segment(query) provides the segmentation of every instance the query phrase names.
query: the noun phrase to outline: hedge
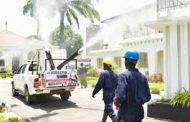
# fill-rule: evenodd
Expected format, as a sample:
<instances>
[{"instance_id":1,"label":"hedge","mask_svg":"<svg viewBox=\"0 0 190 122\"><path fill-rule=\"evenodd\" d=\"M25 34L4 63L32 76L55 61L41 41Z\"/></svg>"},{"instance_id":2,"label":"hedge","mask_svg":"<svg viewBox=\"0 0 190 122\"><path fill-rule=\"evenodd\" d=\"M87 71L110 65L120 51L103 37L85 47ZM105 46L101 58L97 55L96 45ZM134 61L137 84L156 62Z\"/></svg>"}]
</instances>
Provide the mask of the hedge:
<instances>
[{"instance_id":1,"label":"hedge","mask_svg":"<svg viewBox=\"0 0 190 122\"><path fill-rule=\"evenodd\" d=\"M0 77L3 78L9 77L13 77L13 74L11 73L0 73Z\"/></svg>"}]
</instances>

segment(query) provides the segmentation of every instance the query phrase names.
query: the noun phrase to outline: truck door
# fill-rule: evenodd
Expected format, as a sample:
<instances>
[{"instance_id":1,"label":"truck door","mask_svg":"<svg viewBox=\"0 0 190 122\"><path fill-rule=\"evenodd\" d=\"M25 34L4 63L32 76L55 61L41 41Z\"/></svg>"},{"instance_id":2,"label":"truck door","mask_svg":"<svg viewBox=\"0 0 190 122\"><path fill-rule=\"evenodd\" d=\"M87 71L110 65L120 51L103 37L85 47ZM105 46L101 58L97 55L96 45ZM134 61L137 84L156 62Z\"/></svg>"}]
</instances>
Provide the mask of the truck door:
<instances>
[{"instance_id":1,"label":"truck door","mask_svg":"<svg viewBox=\"0 0 190 122\"><path fill-rule=\"evenodd\" d=\"M25 72L27 64L24 64L19 75L20 77L20 82L18 83L19 85L19 89L22 91L24 91L25 79L26 76Z\"/></svg>"},{"instance_id":2,"label":"truck door","mask_svg":"<svg viewBox=\"0 0 190 122\"><path fill-rule=\"evenodd\" d=\"M20 89L19 83L20 85L20 81L21 75L20 74L22 70L23 64L17 71L15 75L14 76L14 82L15 88L20 90L19 87Z\"/></svg>"}]
</instances>

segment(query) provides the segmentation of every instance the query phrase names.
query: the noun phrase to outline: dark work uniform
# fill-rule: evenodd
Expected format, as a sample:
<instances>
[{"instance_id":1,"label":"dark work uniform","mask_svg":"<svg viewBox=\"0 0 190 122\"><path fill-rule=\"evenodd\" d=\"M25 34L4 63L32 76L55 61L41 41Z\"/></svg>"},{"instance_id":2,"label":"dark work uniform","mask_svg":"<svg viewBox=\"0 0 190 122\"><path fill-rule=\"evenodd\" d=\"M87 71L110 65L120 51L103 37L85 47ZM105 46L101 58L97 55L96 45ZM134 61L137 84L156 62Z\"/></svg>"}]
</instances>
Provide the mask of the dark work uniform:
<instances>
[{"instance_id":1,"label":"dark work uniform","mask_svg":"<svg viewBox=\"0 0 190 122\"><path fill-rule=\"evenodd\" d=\"M118 85L115 94L115 101L113 101L117 104L120 103L121 105L118 112L118 122L122 121L123 122L141 122L144 117L144 110L142 105L150 100L151 96L147 80L145 76L141 73L138 71L139 70L134 68L122 72L118 77Z\"/></svg>"},{"instance_id":2,"label":"dark work uniform","mask_svg":"<svg viewBox=\"0 0 190 122\"><path fill-rule=\"evenodd\" d=\"M111 118L115 117L116 115L113 109L113 101L112 101L115 94L115 90L117 87L117 74L116 74L111 70L104 70L106 71L102 72L96 85L93 92L93 96L97 93L102 89L103 89L103 98L105 106L105 111L107 115Z\"/></svg>"}]
</instances>

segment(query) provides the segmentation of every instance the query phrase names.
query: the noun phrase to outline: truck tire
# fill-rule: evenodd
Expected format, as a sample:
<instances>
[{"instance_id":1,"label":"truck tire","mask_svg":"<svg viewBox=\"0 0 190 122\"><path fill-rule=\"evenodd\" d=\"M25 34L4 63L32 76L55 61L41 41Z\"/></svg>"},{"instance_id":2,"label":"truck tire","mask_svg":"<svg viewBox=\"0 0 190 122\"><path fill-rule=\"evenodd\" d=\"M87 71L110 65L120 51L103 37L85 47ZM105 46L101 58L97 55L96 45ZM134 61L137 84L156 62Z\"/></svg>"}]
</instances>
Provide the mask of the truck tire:
<instances>
[{"instance_id":1,"label":"truck tire","mask_svg":"<svg viewBox=\"0 0 190 122\"><path fill-rule=\"evenodd\" d=\"M12 96L18 96L18 93L15 88L14 83L13 81L12 84Z\"/></svg>"},{"instance_id":2,"label":"truck tire","mask_svg":"<svg viewBox=\"0 0 190 122\"><path fill-rule=\"evenodd\" d=\"M27 87L25 89L25 102L27 105L30 104L36 100L36 96L32 95L30 95Z\"/></svg>"},{"instance_id":3,"label":"truck tire","mask_svg":"<svg viewBox=\"0 0 190 122\"><path fill-rule=\"evenodd\" d=\"M61 93L60 96L62 101L64 101L68 100L71 95L71 94L68 90L67 92Z\"/></svg>"}]
</instances>

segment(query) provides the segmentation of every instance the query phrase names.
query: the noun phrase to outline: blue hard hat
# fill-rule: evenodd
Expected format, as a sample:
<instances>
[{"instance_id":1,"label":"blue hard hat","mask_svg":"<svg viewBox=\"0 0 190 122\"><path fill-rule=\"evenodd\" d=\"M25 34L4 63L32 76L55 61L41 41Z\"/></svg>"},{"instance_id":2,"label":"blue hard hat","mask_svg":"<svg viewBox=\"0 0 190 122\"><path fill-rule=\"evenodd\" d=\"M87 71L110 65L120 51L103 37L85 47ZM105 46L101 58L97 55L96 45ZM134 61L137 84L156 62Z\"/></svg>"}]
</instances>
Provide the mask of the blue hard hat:
<instances>
[{"instance_id":1,"label":"blue hard hat","mask_svg":"<svg viewBox=\"0 0 190 122\"><path fill-rule=\"evenodd\" d=\"M124 55L124 58L126 58L134 60L139 60L140 59L139 52L135 50L127 50Z\"/></svg>"}]
</instances>

